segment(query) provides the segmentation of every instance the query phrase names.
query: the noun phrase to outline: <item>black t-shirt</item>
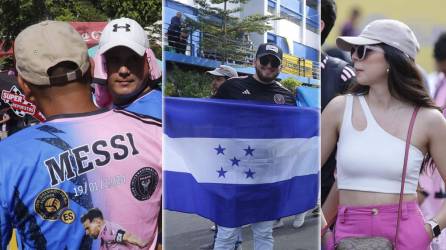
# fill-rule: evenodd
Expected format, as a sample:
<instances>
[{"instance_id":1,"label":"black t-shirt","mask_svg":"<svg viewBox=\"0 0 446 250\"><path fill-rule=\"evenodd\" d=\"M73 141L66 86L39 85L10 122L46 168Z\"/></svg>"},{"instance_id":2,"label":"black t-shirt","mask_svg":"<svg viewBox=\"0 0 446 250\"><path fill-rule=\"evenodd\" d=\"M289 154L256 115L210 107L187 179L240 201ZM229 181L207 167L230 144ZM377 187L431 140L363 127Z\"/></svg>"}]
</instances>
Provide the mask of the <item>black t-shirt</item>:
<instances>
[{"instance_id":1,"label":"black t-shirt","mask_svg":"<svg viewBox=\"0 0 446 250\"><path fill-rule=\"evenodd\" d=\"M217 92L214 96L214 98L228 99L249 100L260 101L278 104L282 104L296 106L296 100L291 91L284 87L279 83L275 81L270 84L265 84L261 83L256 80L251 76L245 77L238 77L229 79L222 84L219 88Z\"/></svg>"}]
</instances>

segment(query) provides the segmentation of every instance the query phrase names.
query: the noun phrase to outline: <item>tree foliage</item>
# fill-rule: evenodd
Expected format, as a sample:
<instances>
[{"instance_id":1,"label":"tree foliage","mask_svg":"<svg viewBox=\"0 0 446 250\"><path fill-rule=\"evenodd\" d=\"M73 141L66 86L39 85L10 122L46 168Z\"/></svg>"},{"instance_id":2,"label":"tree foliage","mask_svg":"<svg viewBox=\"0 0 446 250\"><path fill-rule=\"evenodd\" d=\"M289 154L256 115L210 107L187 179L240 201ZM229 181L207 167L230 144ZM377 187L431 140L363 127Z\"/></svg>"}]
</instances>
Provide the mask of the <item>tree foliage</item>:
<instances>
[{"instance_id":1,"label":"tree foliage","mask_svg":"<svg viewBox=\"0 0 446 250\"><path fill-rule=\"evenodd\" d=\"M228 4L236 4L236 6L240 6L250 0L194 0L198 7L198 17L197 21L187 19L187 23L192 29L201 31L201 49L204 57L213 57L224 62L233 61L239 61L244 62L252 55L253 51L252 45L247 38L247 34L252 32L259 33L264 33L272 28L267 22L279 19L278 17L267 15L266 16L258 14L252 15L242 18L238 17L236 14L242 11L243 7L234 7L230 8ZM223 4L223 7L216 7L215 4Z\"/></svg>"},{"instance_id":2,"label":"tree foliage","mask_svg":"<svg viewBox=\"0 0 446 250\"><path fill-rule=\"evenodd\" d=\"M165 88L164 90L165 96L188 97L207 97L211 95L211 87L212 77L204 72L200 72L192 70L181 70L178 66L174 65L173 68L168 70L166 75L167 75Z\"/></svg>"},{"instance_id":3,"label":"tree foliage","mask_svg":"<svg viewBox=\"0 0 446 250\"><path fill-rule=\"evenodd\" d=\"M162 20L161 16L162 0L123 0L119 1L113 0L98 0L106 15L112 19L122 17L127 17L135 20L144 27L151 26L156 22Z\"/></svg>"},{"instance_id":4,"label":"tree foliage","mask_svg":"<svg viewBox=\"0 0 446 250\"><path fill-rule=\"evenodd\" d=\"M161 0L122 0L118 1L112 0L0 0L0 40L6 41L5 45L3 49L8 49L12 42L19 32L28 26L47 19L65 21L105 21L125 16L134 19L144 27L150 26L157 21L161 19Z\"/></svg>"},{"instance_id":5,"label":"tree foliage","mask_svg":"<svg viewBox=\"0 0 446 250\"><path fill-rule=\"evenodd\" d=\"M286 78L280 81L281 84L292 92L293 96L296 96L296 88L300 86L302 86L302 82L301 82L294 78L288 77L290 78Z\"/></svg>"}]
</instances>

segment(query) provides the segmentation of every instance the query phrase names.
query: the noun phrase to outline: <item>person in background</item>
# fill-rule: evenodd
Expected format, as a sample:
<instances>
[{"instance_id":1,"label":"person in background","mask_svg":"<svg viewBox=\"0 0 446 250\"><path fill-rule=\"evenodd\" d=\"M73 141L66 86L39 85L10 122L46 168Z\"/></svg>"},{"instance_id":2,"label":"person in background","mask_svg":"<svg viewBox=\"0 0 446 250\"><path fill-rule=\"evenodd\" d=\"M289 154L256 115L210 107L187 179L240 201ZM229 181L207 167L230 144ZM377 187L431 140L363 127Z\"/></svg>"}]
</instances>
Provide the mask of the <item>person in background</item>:
<instances>
[{"instance_id":1,"label":"person in background","mask_svg":"<svg viewBox=\"0 0 446 250\"><path fill-rule=\"evenodd\" d=\"M340 59L327 55L324 51L321 54L321 110L323 111L328 103L337 96L344 93L355 77L355 73L352 67L346 62ZM334 0L321 0L321 44L324 44L334 25L337 17L336 4ZM336 153L336 149L334 149L328 160L324 165L321 172L321 204L324 204L329 192L335 181L334 174L336 167L336 161L335 157Z\"/></svg>"},{"instance_id":2,"label":"person in background","mask_svg":"<svg viewBox=\"0 0 446 250\"><path fill-rule=\"evenodd\" d=\"M355 36L359 34L359 31L357 27L361 16L361 12L359 8L357 7L355 7L351 9L351 10L349 18L342 26L340 34L342 36Z\"/></svg>"},{"instance_id":3,"label":"person in background","mask_svg":"<svg viewBox=\"0 0 446 250\"><path fill-rule=\"evenodd\" d=\"M238 77L238 75L237 71L233 68L229 66L225 65L220 65L220 66L211 71L205 71L213 77L211 87L212 95L216 94L218 90L219 87L227 80L234 77Z\"/></svg>"},{"instance_id":4,"label":"person in background","mask_svg":"<svg viewBox=\"0 0 446 250\"><path fill-rule=\"evenodd\" d=\"M168 41L168 45L173 48L177 51L178 46L179 48L181 29L182 31L182 14L181 12L177 12L175 16L172 17L170 23L167 34Z\"/></svg>"},{"instance_id":5,"label":"person in background","mask_svg":"<svg viewBox=\"0 0 446 250\"><path fill-rule=\"evenodd\" d=\"M437 168L433 169L427 169L420 174L419 187L417 190L418 196L423 198L420 204L420 208L425 218L432 218L440 210L446 199L446 191L445 184ZM441 75L435 87L434 99L437 105L443 109L443 115L445 115L444 109L446 105L446 79L444 76L446 72L446 33L442 33L434 44L434 56L437 66L437 70ZM446 249L446 234L442 234L438 237L433 239L431 244L433 249Z\"/></svg>"}]
</instances>

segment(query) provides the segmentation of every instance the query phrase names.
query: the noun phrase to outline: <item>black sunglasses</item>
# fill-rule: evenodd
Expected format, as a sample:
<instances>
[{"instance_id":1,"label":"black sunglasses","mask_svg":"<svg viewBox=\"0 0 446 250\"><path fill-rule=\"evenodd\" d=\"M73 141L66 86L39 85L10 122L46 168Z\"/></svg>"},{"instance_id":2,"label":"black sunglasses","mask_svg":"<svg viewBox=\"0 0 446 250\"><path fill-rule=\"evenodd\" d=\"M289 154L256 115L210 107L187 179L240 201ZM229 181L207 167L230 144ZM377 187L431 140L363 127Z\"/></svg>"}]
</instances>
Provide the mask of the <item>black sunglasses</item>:
<instances>
[{"instance_id":1,"label":"black sunglasses","mask_svg":"<svg viewBox=\"0 0 446 250\"><path fill-rule=\"evenodd\" d=\"M270 56L266 55L259 58L260 64L264 66L267 66L269 64L274 68L275 68L279 67L281 63L279 59L278 58L274 56Z\"/></svg>"},{"instance_id":2,"label":"black sunglasses","mask_svg":"<svg viewBox=\"0 0 446 250\"><path fill-rule=\"evenodd\" d=\"M353 56L356 51L358 60L361 61L366 59L370 51L384 52L384 50L382 48L374 46L362 45L358 46L355 46L351 48L351 57L353 57Z\"/></svg>"}]
</instances>

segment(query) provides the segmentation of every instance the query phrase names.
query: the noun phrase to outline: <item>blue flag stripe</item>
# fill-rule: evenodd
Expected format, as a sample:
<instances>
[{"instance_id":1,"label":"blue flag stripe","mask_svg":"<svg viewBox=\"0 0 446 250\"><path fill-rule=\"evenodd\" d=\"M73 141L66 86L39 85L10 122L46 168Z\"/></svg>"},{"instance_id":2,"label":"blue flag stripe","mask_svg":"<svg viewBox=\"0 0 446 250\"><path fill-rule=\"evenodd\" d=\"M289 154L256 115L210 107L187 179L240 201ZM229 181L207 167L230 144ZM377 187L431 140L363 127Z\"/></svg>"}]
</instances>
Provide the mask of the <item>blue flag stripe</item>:
<instances>
[{"instance_id":1,"label":"blue flag stripe","mask_svg":"<svg viewBox=\"0 0 446 250\"><path fill-rule=\"evenodd\" d=\"M167 97L165 100L165 134L172 138L198 137L203 138L250 138L255 139L284 138L307 138L318 136L319 126L319 111L315 109L301 108L291 106L266 104L254 102L227 100L204 99L190 98L173 98Z\"/></svg>"},{"instance_id":2,"label":"blue flag stripe","mask_svg":"<svg viewBox=\"0 0 446 250\"><path fill-rule=\"evenodd\" d=\"M165 189L165 208L169 210L197 214L209 219L219 225L227 227L236 227L257 222L277 219L306 211L316 206L319 175L315 174L300 176L296 176L289 180L268 184L247 185L227 184L197 183L191 174L176 172L164 171Z\"/></svg>"}]
</instances>

